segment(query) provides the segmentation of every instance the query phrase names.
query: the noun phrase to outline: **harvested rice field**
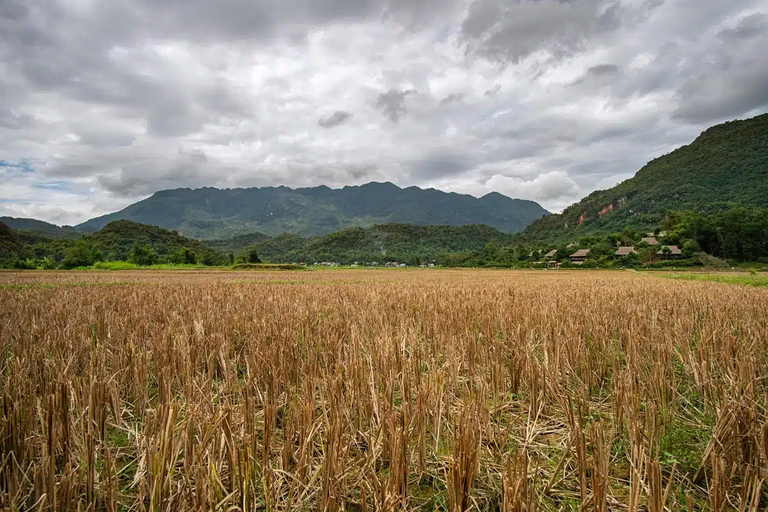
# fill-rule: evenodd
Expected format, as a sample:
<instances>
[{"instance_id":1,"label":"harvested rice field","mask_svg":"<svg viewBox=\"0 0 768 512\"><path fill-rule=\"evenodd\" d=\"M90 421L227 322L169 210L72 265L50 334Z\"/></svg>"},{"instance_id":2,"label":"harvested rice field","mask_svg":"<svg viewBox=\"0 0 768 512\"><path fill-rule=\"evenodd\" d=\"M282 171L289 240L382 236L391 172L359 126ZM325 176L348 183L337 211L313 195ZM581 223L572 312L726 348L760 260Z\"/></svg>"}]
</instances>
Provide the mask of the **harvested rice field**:
<instances>
[{"instance_id":1,"label":"harvested rice field","mask_svg":"<svg viewBox=\"0 0 768 512\"><path fill-rule=\"evenodd\" d=\"M0 508L5 510L222 511L557 510L766 510L768 465L768 288L714 282L666 279L632 272L432 270L329 270L294 272L0 272Z\"/></svg>"}]
</instances>

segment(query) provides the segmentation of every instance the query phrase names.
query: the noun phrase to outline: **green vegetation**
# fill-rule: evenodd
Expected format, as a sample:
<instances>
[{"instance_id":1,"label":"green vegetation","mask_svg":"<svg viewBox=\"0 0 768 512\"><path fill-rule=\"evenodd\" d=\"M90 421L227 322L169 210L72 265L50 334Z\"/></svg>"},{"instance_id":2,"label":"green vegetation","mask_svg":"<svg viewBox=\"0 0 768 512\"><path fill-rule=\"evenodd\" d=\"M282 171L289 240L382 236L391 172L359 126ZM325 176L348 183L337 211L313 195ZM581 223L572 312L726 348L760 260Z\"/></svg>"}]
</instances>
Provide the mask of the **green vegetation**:
<instances>
[{"instance_id":1,"label":"green vegetation","mask_svg":"<svg viewBox=\"0 0 768 512\"><path fill-rule=\"evenodd\" d=\"M708 216L692 211L670 211L652 233L625 228L622 232L584 236L570 241L527 243L524 238L506 234L487 226L416 226L400 224L381 225L370 228L352 228L328 235L309 239L287 234L272 238L245 237L208 244L183 237L174 232L129 221L115 221L100 231L77 240L53 239L28 232L17 232L0 223L0 266L22 269L86 268L119 262L120 268L157 267L157 265L188 266L234 265L238 268L262 264L333 262L338 265L384 265L390 262L404 263L409 266L426 265L461 267L548 267L554 262L564 268L625 268L726 267L743 262L768 262L768 208L735 207ZM578 249L589 250L584 262L572 263L570 258ZM225 257L211 247L225 247L233 251ZM626 255L616 255L618 247L633 248ZM654 235L658 244L650 245L644 240ZM261 241L247 246L240 245L254 239ZM673 253L672 246L680 250Z\"/></svg>"},{"instance_id":2,"label":"green vegetation","mask_svg":"<svg viewBox=\"0 0 768 512\"><path fill-rule=\"evenodd\" d=\"M512 237L488 226L416 226L401 224L390 224L364 228L352 228L328 235L311 239L305 239L292 235L285 235L262 241L247 248L241 248L236 252L246 261L249 257L249 251L255 251L262 260L275 263L284 262L305 262L310 263L328 261L346 265L355 263L362 264L381 263L395 261L413 265L434 263L443 265L455 254L469 254L483 250L490 242L500 246L512 242Z\"/></svg>"},{"instance_id":3,"label":"green vegetation","mask_svg":"<svg viewBox=\"0 0 768 512\"><path fill-rule=\"evenodd\" d=\"M206 241L206 245L212 249L222 254L233 254L241 252L245 249L253 245L270 239L270 236L256 232L224 239L210 240Z\"/></svg>"},{"instance_id":4,"label":"green vegetation","mask_svg":"<svg viewBox=\"0 0 768 512\"><path fill-rule=\"evenodd\" d=\"M671 274L660 274L661 277L672 279L694 281L708 281L722 283L761 287L768 287L768 275L759 275L735 274L731 275L723 274L709 274L695 273L677 274L673 273Z\"/></svg>"},{"instance_id":5,"label":"green vegetation","mask_svg":"<svg viewBox=\"0 0 768 512\"><path fill-rule=\"evenodd\" d=\"M79 239L83 234L71 226L59 226L35 219L7 217L0 217L0 223L4 224L8 227L14 230L28 232L32 234L42 235L49 238Z\"/></svg>"},{"instance_id":6,"label":"green vegetation","mask_svg":"<svg viewBox=\"0 0 768 512\"><path fill-rule=\"evenodd\" d=\"M680 148L647 164L632 178L608 190L594 192L581 201L567 208L562 214L550 215L531 224L522 235L529 242L555 241L560 242L584 236L620 231L625 229L648 230L658 225L669 210L685 210L694 209L707 216L728 210L735 204L751 207L768 207L768 113L748 120L728 122L706 130L691 144Z\"/></svg>"},{"instance_id":7,"label":"green vegetation","mask_svg":"<svg viewBox=\"0 0 768 512\"><path fill-rule=\"evenodd\" d=\"M129 221L117 221L110 224L100 231L74 240L50 237L31 231L17 231L0 222L0 268L35 269L46 269L103 268L119 266L123 268L154 267L161 265L169 265L175 268L182 266L193 268L197 265L211 266L229 263L227 259L201 242L183 237L174 232L153 226L148 226Z\"/></svg>"},{"instance_id":8,"label":"green vegetation","mask_svg":"<svg viewBox=\"0 0 768 512\"><path fill-rule=\"evenodd\" d=\"M325 186L297 189L278 187L221 190L213 188L165 190L115 213L87 221L76 228L91 232L102 228L112 221L124 219L181 231L188 236L203 239L217 239L214 248L225 254L236 251L220 239L236 236L259 237L258 232L273 236L290 232L303 237L315 237L354 227L367 227L387 223L406 223L416 225L453 225L485 224L506 232L518 232L548 212L535 202L509 198L497 193L488 194L482 198L415 187L402 189L390 183L370 183L365 185L331 189ZM260 241L251 239L240 243L251 244Z\"/></svg>"},{"instance_id":9,"label":"green vegetation","mask_svg":"<svg viewBox=\"0 0 768 512\"><path fill-rule=\"evenodd\" d=\"M86 240L92 245L97 246L104 253L107 260L114 261L129 261L131 256L142 258L137 264L146 264L158 262L173 263L194 263L199 262L210 265L224 263L224 258L200 241L183 237L172 231L153 226L145 225L130 221L114 221L98 232L88 236ZM157 258L143 252L147 245L157 254ZM142 248L136 253L137 246Z\"/></svg>"}]
</instances>

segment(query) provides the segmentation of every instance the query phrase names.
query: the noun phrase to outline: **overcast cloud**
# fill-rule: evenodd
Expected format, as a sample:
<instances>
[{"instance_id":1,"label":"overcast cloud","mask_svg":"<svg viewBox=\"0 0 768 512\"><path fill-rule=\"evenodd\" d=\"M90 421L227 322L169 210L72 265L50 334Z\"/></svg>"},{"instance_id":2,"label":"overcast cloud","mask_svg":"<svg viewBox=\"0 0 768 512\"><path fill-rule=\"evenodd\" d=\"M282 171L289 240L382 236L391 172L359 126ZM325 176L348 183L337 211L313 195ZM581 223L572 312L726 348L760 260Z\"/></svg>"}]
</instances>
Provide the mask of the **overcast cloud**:
<instances>
[{"instance_id":1,"label":"overcast cloud","mask_svg":"<svg viewBox=\"0 0 768 512\"><path fill-rule=\"evenodd\" d=\"M631 176L647 161L693 140L705 127L730 119L751 117L768 109L768 0L237 0L176 2L149 0L0 0L0 215L35 217L57 223L75 223L119 209L164 188L190 187L307 186L360 184L375 180L480 195L493 191L537 201L555 212L598 188L607 188Z\"/></svg>"}]
</instances>

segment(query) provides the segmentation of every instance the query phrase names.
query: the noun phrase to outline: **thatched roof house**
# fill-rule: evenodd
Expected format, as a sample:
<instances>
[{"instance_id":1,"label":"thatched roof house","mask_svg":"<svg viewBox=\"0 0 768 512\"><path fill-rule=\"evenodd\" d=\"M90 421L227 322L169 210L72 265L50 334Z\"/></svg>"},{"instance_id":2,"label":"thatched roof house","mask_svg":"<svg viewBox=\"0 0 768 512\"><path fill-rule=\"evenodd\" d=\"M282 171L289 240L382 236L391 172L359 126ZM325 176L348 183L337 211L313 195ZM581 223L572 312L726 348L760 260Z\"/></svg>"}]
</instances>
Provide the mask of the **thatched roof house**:
<instances>
[{"instance_id":1,"label":"thatched roof house","mask_svg":"<svg viewBox=\"0 0 768 512\"><path fill-rule=\"evenodd\" d=\"M572 262L576 263L585 261L590 251L590 249L580 249L574 253L569 257Z\"/></svg>"},{"instance_id":2,"label":"thatched roof house","mask_svg":"<svg viewBox=\"0 0 768 512\"><path fill-rule=\"evenodd\" d=\"M655 237L648 237L646 238L642 238L642 242L643 242L650 246L655 246L659 245L659 243Z\"/></svg>"},{"instance_id":3,"label":"thatched roof house","mask_svg":"<svg viewBox=\"0 0 768 512\"><path fill-rule=\"evenodd\" d=\"M675 245L670 246L663 246L661 250L656 253L666 259L677 259L682 258L682 252L680 248ZM666 248L669 251L665 251Z\"/></svg>"},{"instance_id":4,"label":"thatched roof house","mask_svg":"<svg viewBox=\"0 0 768 512\"><path fill-rule=\"evenodd\" d=\"M617 251L615 253L616 256L628 256L632 254L637 254L637 252L634 247L629 246L631 247L619 247Z\"/></svg>"}]
</instances>

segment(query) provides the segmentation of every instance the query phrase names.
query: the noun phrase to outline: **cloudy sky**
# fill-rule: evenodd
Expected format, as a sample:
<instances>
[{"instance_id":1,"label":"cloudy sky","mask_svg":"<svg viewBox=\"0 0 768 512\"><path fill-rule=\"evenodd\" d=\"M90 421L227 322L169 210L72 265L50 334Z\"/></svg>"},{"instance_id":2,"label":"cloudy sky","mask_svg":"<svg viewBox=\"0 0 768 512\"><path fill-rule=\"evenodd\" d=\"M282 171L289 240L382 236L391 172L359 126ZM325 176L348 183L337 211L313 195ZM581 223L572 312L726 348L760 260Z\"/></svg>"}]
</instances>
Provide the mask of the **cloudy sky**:
<instances>
[{"instance_id":1,"label":"cloudy sky","mask_svg":"<svg viewBox=\"0 0 768 512\"><path fill-rule=\"evenodd\" d=\"M607 188L632 175L647 161L690 141L708 126L728 119L749 117L768 110L768 0L217 0L0 0L0 215L29 216L57 223L74 223L121 208L164 188L213 186L222 187L345 185L381 180L479 195L493 191L537 201L550 210L559 210L597 188Z\"/></svg>"}]
</instances>

